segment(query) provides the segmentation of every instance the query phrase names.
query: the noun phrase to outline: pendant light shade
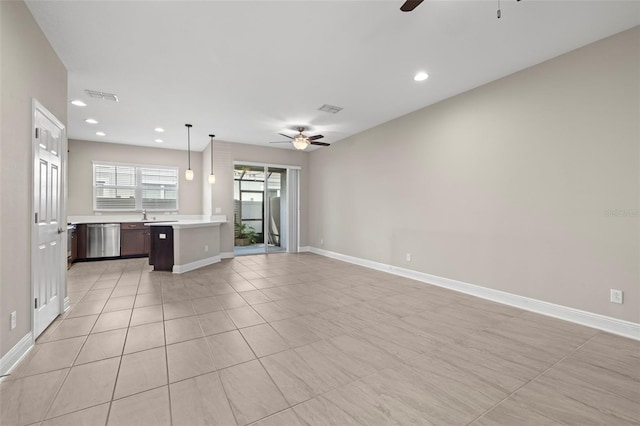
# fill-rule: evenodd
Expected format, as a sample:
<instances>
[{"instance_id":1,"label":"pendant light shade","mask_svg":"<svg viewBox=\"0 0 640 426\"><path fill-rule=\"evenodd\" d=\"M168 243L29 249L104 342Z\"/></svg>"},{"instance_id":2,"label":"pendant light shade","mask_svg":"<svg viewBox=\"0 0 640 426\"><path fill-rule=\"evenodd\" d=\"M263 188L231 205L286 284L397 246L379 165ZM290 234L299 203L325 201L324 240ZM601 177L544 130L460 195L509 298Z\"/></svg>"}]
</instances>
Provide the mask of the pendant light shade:
<instances>
[{"instance_id":1,"label":"pendant light shade","mask_svg":"<svg viewBox=\"0 0 640 426\"><path fill-rule=\"evenodd\" d=\"M186 180L190 181L193 180L194 176L193 170L191 169L190 162L190 128L193 126L190 124L184 124L187 128L188 136L188 168L186 171L185 176Z\"/></svg>"},{"instance_id":2,"label":"pendant light shade","mask_svg":"<svg viewBox=\"0 0 640 426\"><path fill-rule=\"evenodd\" d=\"M213 139L215 136L214 134L210 134L211 142L210 141L211 159L211 171L209 177L208 175L208 180L210 184L215 184L214 164L214 143Z\"/></svg>"}]
</instances>

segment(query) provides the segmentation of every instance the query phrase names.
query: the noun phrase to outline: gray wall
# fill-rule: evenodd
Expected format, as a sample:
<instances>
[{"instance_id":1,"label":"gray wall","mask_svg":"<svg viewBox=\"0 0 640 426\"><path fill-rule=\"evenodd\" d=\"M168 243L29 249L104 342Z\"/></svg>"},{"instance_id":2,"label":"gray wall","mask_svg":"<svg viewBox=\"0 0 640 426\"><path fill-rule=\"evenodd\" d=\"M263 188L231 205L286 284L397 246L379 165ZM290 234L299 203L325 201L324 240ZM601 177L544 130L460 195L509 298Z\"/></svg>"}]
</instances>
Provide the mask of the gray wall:
<instances>
[{"instance_id":1,"label":"gray wall","mask_svg":"<svg viewBox=\"0 0 640 426\"><path fill-rule=\"evenodd\" d=\"M312 153L309 162L309 244L326 250L406 268L626 320L640 322L639 177L640 29L635 28L397 119ZM625 290L624 306L609 303L609 288ZM405 261L405 253L412 253L412 262ZM438 84L436 75L428 84Z\"/></svg>"},{"instance_id":2,"label":"gray wall","mask_svg":"<svg viewBox=\"0 0 640 426\"><path fill-rule=\"evenodd\" d=\"M187 167L187 151L144 147L110 143L105 143L75 140L69 140L69 159L68 168L69 178L68 215L93 215L93 174L92 161L96 160L101 161L171 166L180 167L179 196L179 214L202 214L202 181L199 177L203 174L203 169L199 168L202 163L202 153L191 151L191 161L195 176L193 181L187 181L184 174ZM207 168L205 173L209 173Z\"/></svg>"},{"instance_id":3,"label":"gray wall","mask_svg":"<svg viewBox=\"0 0 640 426\"><path fill-rule=\"evenodd\" d=\"M31 285L30 262L31 255L32 167L31 129L32 125L32 98L35 98L65 124L67 119L67 71L48 42L28 10L22 1L0 1L0 85L1 89L0 104L1 141L0 148L0 252L0 357L5 355L13 346L31 330ZM11 331L9 318L12 311L17 311L17 328Z\"/></svg>"}]
</instances>

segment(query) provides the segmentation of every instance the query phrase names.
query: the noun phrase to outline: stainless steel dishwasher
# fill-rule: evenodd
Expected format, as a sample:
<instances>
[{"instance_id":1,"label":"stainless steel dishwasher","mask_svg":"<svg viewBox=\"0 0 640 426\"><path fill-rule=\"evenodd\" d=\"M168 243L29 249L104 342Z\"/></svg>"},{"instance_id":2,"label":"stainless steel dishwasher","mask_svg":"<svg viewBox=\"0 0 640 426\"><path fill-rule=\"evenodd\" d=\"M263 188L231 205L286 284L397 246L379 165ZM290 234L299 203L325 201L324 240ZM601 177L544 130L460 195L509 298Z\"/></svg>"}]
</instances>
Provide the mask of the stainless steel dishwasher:
<instances>
[{"instance_id":1,"label":"stainless steel dishwasher","mask_svg":"<svg viewBox=\"0 0 640 426\"><path fill-rule=\"evenodd\" d=\"M109 224L87 224L87 258L94 258L115 257L120 256L120 223L111 223Z\"/></svg>"}]
</instances>

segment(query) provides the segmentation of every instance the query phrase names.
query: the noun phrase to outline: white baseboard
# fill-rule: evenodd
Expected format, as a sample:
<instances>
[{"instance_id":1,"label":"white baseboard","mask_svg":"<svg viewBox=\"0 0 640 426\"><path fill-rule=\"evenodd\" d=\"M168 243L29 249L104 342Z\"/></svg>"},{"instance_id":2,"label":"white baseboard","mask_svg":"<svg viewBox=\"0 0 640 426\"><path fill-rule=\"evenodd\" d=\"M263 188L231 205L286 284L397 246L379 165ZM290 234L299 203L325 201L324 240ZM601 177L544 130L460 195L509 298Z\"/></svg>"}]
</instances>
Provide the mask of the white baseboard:
<instances>
[{"instance_id":1,"label":"white baseboard","mask_svg":"<svg viewBox=\"0 0 640 426\"><path fill-rule=\"evenodd\" d=\"M63 308L63 312L66 312L70 307L70 300L69 296L66 296L64 300Z\"/></svg>"},{"instance_id":2,"label":"white baseboard","mask_svg":"<svg viewBox=\"0 0 640 426\"><path fill-rule=\"evenodd\" d=\"M220 254L220 258L223 259L228 259L236 257L234 252L221 252Z\"/></svg>"},{"instance_id":3,"label":"white baseboard","mask_svg":"<svg viewBox=\"0 0 640 426\"><path fill-rule=\"evenodd\" d=\"M299 247L298 253L299 252L309 252L311 251L311 247L309 246L303 246Z\"/></svg>"},{"instance_id":4,"label":"white baseboard","mask_svg":"<svg viewBox=\"0 0 640 426\"><path fill-rule=\"evenodd\" d=\"M0 359L0 375L5 375L11 372L16 365L23 359L34 345L33 334L29 332L12 348Z\"/></svg>"},{"instance_id":5,"label":"white baseboard","mask_svg":"<svg viewBox=\"0 0 640 426\"><path fill-rule=\"evenodd\" d=\"M500 303L579 324L636 340L640 340L640 324L551 303L459 281L377 262L346 255L317 248L310 246L310 252L346 262L412 279L429 284L453 290Z\"/></svg>"},{"instance_id":6,"label":"white baseboard","mask_svg":"<svg viewBox=\"0 0 640 426\"><path fill-rule=\"evenodd\" d=\"M206 266L216 263L221 262L221 255L215 256L193 262L187 264L181 265L173 265L172 273L179 274L187 272Z\"/></svg>"}]
</instances>

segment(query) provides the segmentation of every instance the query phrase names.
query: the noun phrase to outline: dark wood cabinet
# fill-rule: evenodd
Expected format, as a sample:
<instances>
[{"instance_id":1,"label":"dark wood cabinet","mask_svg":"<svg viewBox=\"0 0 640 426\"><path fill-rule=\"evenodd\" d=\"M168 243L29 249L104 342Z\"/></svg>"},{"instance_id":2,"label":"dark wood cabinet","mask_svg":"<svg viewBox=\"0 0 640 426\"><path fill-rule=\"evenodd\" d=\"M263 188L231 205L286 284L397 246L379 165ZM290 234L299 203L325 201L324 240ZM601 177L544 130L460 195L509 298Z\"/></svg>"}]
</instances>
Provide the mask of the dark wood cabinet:
<instances>
[{"instance_id":1,"label":"dark wood cabinet","mask_svg":"<svg viewBox=\"0 0 640 426\"><path fill-rule=\"evenodd\" d=\"M149 264L154 266L154 270L168 271L172 271L174 263L174 251L173 228L170 226L151 226L151 232L150 249Z\"/></svg>"},{"instance_id":2,"label":"dark wood cabinet","mask_svg":"<svg viewBox=\"0 0 640 426\"><path fill-rule=\"evenodd\" d=\"M121 245L120 256L145 256L149 254L149 242L150 232L149 227L144 225L144 223L141 222L137 223L121 223L121 239L120 243Z\"/></svg>"},{"instance_id":3,"label":"dark wood cabinet","mask_svg":"<svg viewBox=\"0 0 640 426\"><path fill-rule=\"evenodd\" d=\"M81 260L86 259L87 247L87 224L77 224L75 232L76 247L75 260Z\"/></svg>"},{"instance_id":4,"label":"dark wood cabinet","mask_svg":"<svg viewBox=\"0 0 640 426\"><path fill-rule=\"evenodd\" d=\"M77 231L75 227L68 231L71 232L71 240L70 257L69 262L71 263L75 262L78 257L77 255L78 251L78 242Z\"/></svg>"}]
</instances>

